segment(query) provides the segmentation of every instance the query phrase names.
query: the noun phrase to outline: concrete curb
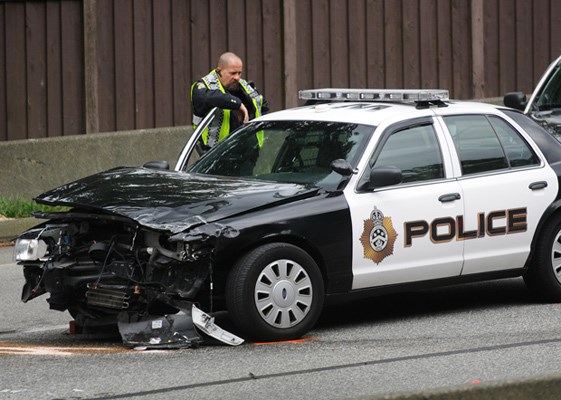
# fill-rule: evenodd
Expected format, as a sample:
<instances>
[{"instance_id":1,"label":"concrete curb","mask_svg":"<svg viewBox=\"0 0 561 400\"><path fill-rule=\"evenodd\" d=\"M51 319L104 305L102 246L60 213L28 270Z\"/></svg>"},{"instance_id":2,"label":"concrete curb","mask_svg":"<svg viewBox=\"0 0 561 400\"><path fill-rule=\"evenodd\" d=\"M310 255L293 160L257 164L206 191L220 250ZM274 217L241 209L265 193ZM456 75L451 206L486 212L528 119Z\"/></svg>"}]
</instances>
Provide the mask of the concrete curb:
<instances>
[{"instance_id":1,"label":"concrete curb","mask_svg":"<svg viewBox=\"0 0 561 400\"><path fill-rule=\"evenodd\" d=\"M0 220L0 242L9 242L15 239L19 234L28 229L34 226L39 224L42 220L32 217L28 218L22 218L12 219Z\"/></svg>"}]
</instances>

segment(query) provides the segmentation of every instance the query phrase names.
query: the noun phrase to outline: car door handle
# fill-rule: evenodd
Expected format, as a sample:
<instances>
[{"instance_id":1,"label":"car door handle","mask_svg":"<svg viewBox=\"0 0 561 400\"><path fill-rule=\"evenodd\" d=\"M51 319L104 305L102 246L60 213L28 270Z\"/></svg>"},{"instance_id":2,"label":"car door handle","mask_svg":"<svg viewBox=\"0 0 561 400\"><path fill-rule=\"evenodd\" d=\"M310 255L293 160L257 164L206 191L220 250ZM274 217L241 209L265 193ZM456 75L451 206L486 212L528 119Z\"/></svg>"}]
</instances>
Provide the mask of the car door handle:
<instances>
[{"instance_id":1,"label":"car door handle","mask_svg":"<svg viewBox=\"0 0 561 400\"><path fill-rule=\"evenodd\" d=\"M459 193L448 193L450 194L445 194L440 196L438 199L441 202L449 202L457 200L459 200L461 197Z\"/></svg>"},{"instance_id":2,"label":"car door handle","mask_svg":"<svg viewBox=\"0 0 561 400\"><path fill-rule=\"evenodd\" d=\"M540 190L546 188L548 185L549 184L545 181L537 181L539 182L534 182L529 185L529 187L532 191L535 190Z\"/></svg>"}]
</instances>

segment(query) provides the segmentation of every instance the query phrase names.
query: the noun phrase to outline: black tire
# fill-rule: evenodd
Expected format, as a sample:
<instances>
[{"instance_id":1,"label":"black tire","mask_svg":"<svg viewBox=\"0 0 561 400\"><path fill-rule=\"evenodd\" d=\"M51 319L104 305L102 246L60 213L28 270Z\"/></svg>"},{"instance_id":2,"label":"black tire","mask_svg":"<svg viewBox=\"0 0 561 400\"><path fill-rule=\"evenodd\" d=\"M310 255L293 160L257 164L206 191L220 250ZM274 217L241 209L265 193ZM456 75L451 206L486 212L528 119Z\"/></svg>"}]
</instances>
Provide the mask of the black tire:
<instances>
[{"instance_id":1,"label":"black tire","mask_svg":"<svg viewBox=\"0 0 561 400\"><path fill-rule=\"evenodd\" d=\"M226 285L226 303L230 317L246 338L254 340L270 341L299 338L308 332L316 322L323 308L324 294L324 287L321 273L313 258L300 248L286 243L271 243L259 247L248 253L236 262L228 278Z\"/></svg>"},{"instance_id":2,"label":"black tire","mask_svg":"<svg viewBox=\"0 0 561 400\"><path fill-rule=\"evenodd\" d=\"M561 218L556 218L544 227L537 245L535 255L528 271L524 276L524 280L527 286L536 296L539 300L547 302L557 302L561 301Z\"/></svg>"}]
</instances>

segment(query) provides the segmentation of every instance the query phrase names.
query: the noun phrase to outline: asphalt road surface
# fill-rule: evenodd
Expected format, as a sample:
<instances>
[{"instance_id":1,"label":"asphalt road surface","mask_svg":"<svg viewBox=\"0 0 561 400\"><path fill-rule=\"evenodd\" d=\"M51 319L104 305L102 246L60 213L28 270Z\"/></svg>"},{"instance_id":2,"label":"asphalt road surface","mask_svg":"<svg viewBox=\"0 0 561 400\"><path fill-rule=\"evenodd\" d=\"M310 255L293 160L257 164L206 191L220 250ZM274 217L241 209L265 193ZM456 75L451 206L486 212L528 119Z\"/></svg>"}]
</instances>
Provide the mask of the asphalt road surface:
<instances>
[{"instance_id":1,"label":"asphalt road surface","mask_svg":"<svg viewBox=\"0 0 561 400\"><path fill-rule=\"evenodd\" d=\"M272 343L246 343L238 347L207 345L194 349L160 351L138 351L124 348L117 333L69 334L68 324L71 318L68 314L48 309L45 295L24 305L19 299L23 282L22 270L11 261L12 248L0 248L0 399L245 399L339 399L370 395L383 395L437 388L447 388L506 380L513 381L561 372L561 304L539 304L532 301L521 279L487 282L376 298L329 308L309 336L299 341Z\"/></svg>"}]
</instances>

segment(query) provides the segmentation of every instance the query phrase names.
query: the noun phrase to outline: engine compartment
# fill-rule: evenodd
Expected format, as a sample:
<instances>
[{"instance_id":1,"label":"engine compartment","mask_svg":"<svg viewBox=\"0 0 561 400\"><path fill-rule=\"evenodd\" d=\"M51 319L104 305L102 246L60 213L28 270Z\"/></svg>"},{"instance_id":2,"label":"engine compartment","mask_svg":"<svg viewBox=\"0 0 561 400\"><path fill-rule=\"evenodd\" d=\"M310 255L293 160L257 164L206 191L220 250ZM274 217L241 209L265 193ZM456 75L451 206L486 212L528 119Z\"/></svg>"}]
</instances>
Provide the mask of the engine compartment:
<instances>
[{"instance_id":1,"label":"engine compartment","mask_svg":"<svg viewBox=\"0 0 561 400\"><path fill-rule=\"evenodd\" d=\"M179 300L197 302L199 294L211 272L212 237L201 235L190 236L188 240L170 240L170 234L148 229L126 218L108 215L82 213L74 211L58 215L54 219L22 234L19 241L31 240L40 251L35 258L17 261L24 267L25 282L21 299L26 302L45 293L50 293L48 300L50 308L62 311L69 310L78 323L88 320L104 321L104 323L116 323L118 314L124 312L143 315L172 313L179 310L172 304ZM212 288L207 285L204 292L210 297Z\"/></svg>"}]
</instances>

